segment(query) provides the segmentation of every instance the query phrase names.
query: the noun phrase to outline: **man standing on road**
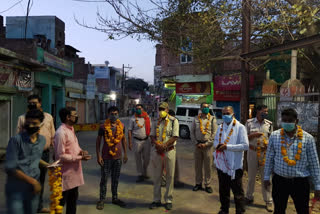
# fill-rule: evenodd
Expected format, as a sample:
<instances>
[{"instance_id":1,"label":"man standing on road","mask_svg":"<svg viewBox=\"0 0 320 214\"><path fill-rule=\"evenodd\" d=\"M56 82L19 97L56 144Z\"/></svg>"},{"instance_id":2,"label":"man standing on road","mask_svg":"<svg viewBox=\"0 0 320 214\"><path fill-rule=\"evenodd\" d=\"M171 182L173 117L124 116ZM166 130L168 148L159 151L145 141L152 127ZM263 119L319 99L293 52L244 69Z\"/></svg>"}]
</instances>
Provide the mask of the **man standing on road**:
<instances>
[{"instance_id":1,"label":"man standing on road","mask_svg":"<svg viewBox=\"0 0 320 214\"><path fill-rule=\"evenodd\" d=\"M150 209L156 208L161 206L161 180L163 172L163 162L165 163L166 171L166 191L164 199L165 199L165 207L168 211L172 209L172 205L174 184L174 177L176 154L176 142L179 136L179 124L177 119L168 115L169 108L168 103L164 102L159 105L159 118L157 123L153 123L151 134L151 139L153 146L152 153L151 157L153 169L154 181L154 195L153 202L149 206Z\"/></svg>"},{"instance_id":2,"label":"man standing on road","mask_svg":"<svg viewBox=\"0 0 320 214\"><path fill-rule=\"evenodd\" d=\"M296 210L298 214L305 214L309 213L309 198L310 192L309 177L311 177L314 183L315 191L315 199L320 200L320 169L316 146L313 136L303 130L298 124L298 116L295 110L291 108L285 109L281 112L281 129L273 132L269 138L264 175L264 184L266 189L271 187L270 177L273 173L272 184L272 195L275 207L274 214L285 214L289 195L292 197Z\"/></svg>"},{"instance_id":3,"label":"man standing on road","mask_svg":"<svg viewBox=\"0 0 320 214\"><path fill-rule=\"evenodd\" d=\"M55 129L52 116L49 113L43 112L44 116L44 118L40 126L40 131L39 133L45 137L46 142L42 155L41 159L46 162L50 162L50 150L53 146L53 140L55 133ZM51 211L47 208L43 208L43 199L44 185L45 179L47 172L47 168L41 166L40 171L39 181L42 187L41 189L38 208L37 212L40 213L48 213ZM41 98L37 95L31 95L27 98L28 104L28 111L35 109L42 111L41 104ZM17 129L17 133L20 133L24 131L25 122L26 122L25 114L20 116L19 116L18 120Z\"/></svg>"},{"instance_id":4,"label":"man standing on road","mask_svg":"<svg viewBox=\"0 0 320 214\"><path fill-rule=\"evenodd\" d=\"M217 124L215 116L211 116L209 112L209 104L203 102L200 107L201 113L195 117L192 124L191 133L191 139L195 146L194 156L195 162L195 178L196 184L192 191L197 191L202 189L203 175L203 169L204 167L204 172L205 180L204 178L205 190L208 194L214 192L210 186L212 175L212 165L213 159L212 155L213 151L213 143L214 139L217 129Z\"/></svg>"},{"instance_id":5,"label":"man standing on road","mask_svg":"<svg viewBox=\"0 0 320 214\"><path fill-rule=\"evenodd\" d=\"M245 126L243 125L234 118L234 111L231 105L223 108L222 112L223 116L223 123L219 127L214 141L214 145L216 149L214 153L215 157L215 163L217 170L218 174L219 186L219 193L221 206L219 214L225 214L229 213L230 199L230 187L233 192L236 209L236 214L241 214L245 212L245 206L244 193L242 184L243 170L243 155L244 151L248 150L249 145L248 138Z\"/></svg>"},{"instance_id":6,"label":"man standing on road","mask_svg":"<svg viewBox=\"0 0 320 214\"><path fill-rule=\"evenodd\" d=\"M55 152L55 156L56 160L60 160L62 164L61 168L62 178L62 188L63 192L62 195L63 197L60 201L60 205L63 206L66 204L66 214L76 214L76 209L78 197L78 187L84 184L84 180L83 176L81 160L87 160L92 159L88 152L81 149L79 145L78 140L75 134L73 126L77 123L78 117L75 108L71 107L67 107L63 108L59 111L59 114L62 124L58 129L55 135L54 142Z\"/></svg>"},{"instance_id":7,"label":"man standing on road","mask_svg":"<svg viewBox=\"0 0 320 214\"><path fill-rule=\"evenodd\" d=\"M27 112L24 118L24 131L13 137L9 141L6 153L6 159L5 168L8 175L5 190L7 205L7 214L14 214L22 213L31 214L35 214L39 205L38 197L41 191L41 185L38 181L40 176L39 164L41 167L45 167L49 164L41 160L42 152L46 143L45 137L39 134L40 126L44 119L44 115L42 111L34 109Z\"/></svg>"},{"instance_id":8,"label":"man standing on road","mask_svg":"<svg viewBox=\"0 0 320 214\"><path fill-rule=\"evenodd\" d=\"M266 105L257 106L257 112L256 117L247 121L246 126L247 131L249 140L249 150L247 154L248 172L248 183L246 197L246 204L252 204L254 200L253 195L255 187L256 177L257 171L260 170L261 178L262 180L264 176L264 171L265 157L268 144L268 139L270 135L273 130L272 122L266 119L268 115L268 108ZM263 198L266 203L266 207L267 211L272 212L273 210L273 206L271 192L270 188L266 190L263 184L261 186Z\"/></svg>"},{"instance_id":9,"label":"man standing on road","mask_svg":"<svg viewBox=\"0 0 320 214\"><path fill-rule=\"evenodd\" d=\"M107 180L110 174L111 174L112 203L121 207L125 207L126 206L125 202L121 201L118 197L118 186L120 174L122 163L122 148L124 153L123 162L126 163L128 159L127 156L127 148L125 134L125 129L123 123L119 119L119 108L113 106L108 109L108 119L105 120L104 124L100 127L97 139L96 140L96 151L98 164L101 166L100 198L98 202L96 208L101 211L104 207L104 200L106 199L107 185ZM104 141L102 151L102 156L100 151L101 143L102 138Z\"/></svg>"},{"instance_id":10,"label":"man standing on road","mask_svg":"<svg viewBox=\"0 0 320 214\"><path fill-rule=\"evenodd\" d=\"M149 117L147 113L145 112L142 104L137 104L136 106L135 113L129 121L128 133L129 149L134 151L135 158L137 171L139 175L136 182L142 182L150 177L147 176L147 168L149 164L150 158L150 152L151 144L149 140L149 137L151 129L151 122ZM133 144L132 141L132 136L133 138Z\"/></svg>"}]
</instances>

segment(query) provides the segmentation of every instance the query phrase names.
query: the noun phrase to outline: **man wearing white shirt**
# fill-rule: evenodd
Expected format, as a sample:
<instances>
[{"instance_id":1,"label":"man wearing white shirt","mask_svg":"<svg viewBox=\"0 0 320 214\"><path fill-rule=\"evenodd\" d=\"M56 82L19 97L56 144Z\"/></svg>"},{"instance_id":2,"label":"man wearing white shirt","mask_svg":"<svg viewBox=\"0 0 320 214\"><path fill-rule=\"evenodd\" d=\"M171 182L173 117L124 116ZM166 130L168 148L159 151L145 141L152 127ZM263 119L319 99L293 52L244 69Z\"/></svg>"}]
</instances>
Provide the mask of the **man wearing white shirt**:
<instances>
[{"instance_id":1,"label":"man wearing white shirt","mask_svg":"<svg viewBox=\"0 0 320 214\"><path fill-rule=\"evenodd\" d=\"M217 150L214 152L215 164L218 172L219 188L219 194L221 206L219 214L225 214L229 213L230 199L230 189L233 191L235 204L236 204L236 214L240 214L245 212L245 201L244 192L242 184L243 169L243 154L249 147L249 143L245 126L241 124L234 117L234 111L231 105L223 108L222 112L223 116L223 123L219 126L214 142L214 146Z\"/></svg>"}]
</instances>

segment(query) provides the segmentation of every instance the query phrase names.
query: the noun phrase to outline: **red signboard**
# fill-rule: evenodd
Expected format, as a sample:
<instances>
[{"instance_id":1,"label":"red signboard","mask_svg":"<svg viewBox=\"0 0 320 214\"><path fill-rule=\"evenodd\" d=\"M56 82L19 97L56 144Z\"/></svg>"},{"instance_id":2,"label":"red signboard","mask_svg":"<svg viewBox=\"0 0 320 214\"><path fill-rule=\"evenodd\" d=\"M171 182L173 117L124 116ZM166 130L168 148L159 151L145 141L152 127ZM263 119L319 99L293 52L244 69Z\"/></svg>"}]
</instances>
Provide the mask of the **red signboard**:
<instances>
[{"instance_id":1,"label":"red signboard","mask_svg":"<svg viewBox=\"0 0 320 214\"><path fill-rule=\"evenodd\" d=\"M214 79L214 90L223 91L227 90L230 91L234 91L241 90L241 73L237 73L235 74L220 76L216 76ZM250 75L250 88L253 88L254 82L254 76L252 75Z\"/></svg>"},{"instance_id":2,"label":"red signboard","mask_svg":"<svg viewBox=\"0 0 320 214\"><path fill-rule=\"evenodd\" d=\"M235 74L220 76L216 76L214 79L214 100L219 101L240 101L241 97L241 73L237 73ZM254 85L254 76L250 74L250 89L253 89Z\"/></svg>"},{"instance_id":3,"label":"red signboard","mask_svg":"<svg viewBox=\"0 0 320 214\"><path fill-rule=\"evenodd\" d=\"M191 83L176 83L176 94L186 94L193 95L191 94L200 95L210 95L211 93L211 87L210 82L193 82Z\"/></svg>"}]
</instances>

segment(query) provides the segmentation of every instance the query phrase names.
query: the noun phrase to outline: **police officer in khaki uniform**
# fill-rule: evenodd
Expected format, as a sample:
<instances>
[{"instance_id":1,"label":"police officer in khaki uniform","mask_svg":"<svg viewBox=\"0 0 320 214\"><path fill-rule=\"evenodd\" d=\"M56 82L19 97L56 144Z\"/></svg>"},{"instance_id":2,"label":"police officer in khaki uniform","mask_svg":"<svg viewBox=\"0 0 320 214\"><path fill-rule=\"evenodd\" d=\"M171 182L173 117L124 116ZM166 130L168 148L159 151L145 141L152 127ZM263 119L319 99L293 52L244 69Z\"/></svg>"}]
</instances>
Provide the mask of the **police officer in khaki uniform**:
<instances>
[{"instance_id":1,"label":"police officer in khaki uniform","mask_svg":"<svg viewBox=\"0 0 320 214\"><path fill-rule=\"evenodd\" d=\"M213 155L212 157L213 149L213 143L214 139L217 129L217 124L215 116L210 115L209 110L209 104L203 102L200 107L201 113L195 117L192 124L191 133L191 139L195 146L194 156L195 162L195 178L196 184L192 191L197 191L202 189L203 175L203 167L204 169L204 178L205 191L209 193L214 192L210 186L212 175L212 169Z\"/></svg>"},{"instance_id":2,"label":"police officer in khaki uniform","mask_svg":"<svg viewBox=\"0 0 320 214\"><path fill-rule=\"evenodd\" d=\"M265 154L267 149L268 139L270 135L273 130L272 122L266 119L268 115L268 107L265 105L261 105L256 108L257 112L256 117L252 119L247 120L246 126L249 140L249 150L247 155L248 169L248 183L246 196L246 200L247 204L252 204L254 199L253 195L255 186L256 176L259 169L262 180L264 178L264 174ZM272 200L271 189L265 189L263 183L261 186L263 198L266 203L266 207L267 211L272 212L273 210L273 205Z\"/></svg>"},{"instance_id":3,"label":"police officer in khaki uniform","mask_svg":"<svg viewBox=\"0 0 320 214\"><path fill-rule=\"evenodd\" d=\"M174 184L174 176L176 156L176 142L179 136L179 124L177 119L168 115L169 109L168 103L164 102L159 105L159 117L158 121L154 121L153 124L151 134L151 141L153 145L151 155L151 162L153 170L154 182L154 195L153 202L149 206L150 209L156 208L161 206L161 181L163 169L162 166L163 162L165 163L166 171L166 192L164 197L165 203L165 207L168 211L172 209L172 205Z\"/></svg>"},{"instance_id":4,"label":"police officer in khaki uniform","mask_svg":"<svg viewBox=\"0 0 320 214\"><path fill-rule=\"evenodd\" d=\"M129 123L128 132L129 149L132 150L132 147L135 156L136 166L138 174L138 178L135 182L142 182L150 177L147 176L147 168L149 164L150 158L150 152L151 144L149 140L150 131L151 127L151 121L147 113L145 112L142 104L137 104L136 106L135 113L130 119Z\"/></svg>"}]
</instances>

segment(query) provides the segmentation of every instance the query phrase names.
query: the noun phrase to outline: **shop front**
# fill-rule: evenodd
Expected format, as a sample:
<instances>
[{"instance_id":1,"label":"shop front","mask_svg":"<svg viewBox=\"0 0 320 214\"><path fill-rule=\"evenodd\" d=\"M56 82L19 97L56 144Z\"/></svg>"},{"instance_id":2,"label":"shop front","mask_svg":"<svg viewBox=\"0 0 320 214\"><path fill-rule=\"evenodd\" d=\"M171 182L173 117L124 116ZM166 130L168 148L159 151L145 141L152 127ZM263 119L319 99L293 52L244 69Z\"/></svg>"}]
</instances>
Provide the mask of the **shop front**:
<instances>
[{"instance_id":1,"label":"shop front","mask_svg":"<svg viewBox=\"0 0 320 214\"><path fill-rule=\"evenodd\" d=\"M65 78L73 76L73 63L57 57L53 55L48 53L41 48L37 48L37 53L38 61L46 65L46 72L39 72L35 74L35 89L36 93L42 97L42 107L44 111L49 113L53 116L55 123L56 129L61 123L58 113L61 108L65 107Z\"/></svg>"}]
</instances>

